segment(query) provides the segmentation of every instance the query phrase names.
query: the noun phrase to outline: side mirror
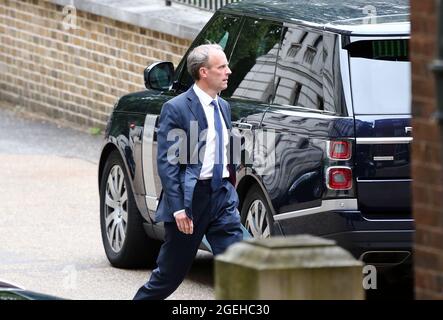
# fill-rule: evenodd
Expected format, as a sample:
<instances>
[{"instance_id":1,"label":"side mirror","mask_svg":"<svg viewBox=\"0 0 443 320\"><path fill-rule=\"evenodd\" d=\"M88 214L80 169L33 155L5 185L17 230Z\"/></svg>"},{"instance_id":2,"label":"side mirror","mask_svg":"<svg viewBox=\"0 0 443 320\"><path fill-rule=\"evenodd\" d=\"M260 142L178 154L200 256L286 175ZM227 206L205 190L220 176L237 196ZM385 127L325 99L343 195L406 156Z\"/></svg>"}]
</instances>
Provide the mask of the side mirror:
<instances>
[{"instance_id":1,"label":"side mirror","mask_svg":"<svg viewBox=\"0 0 443 320\"><path fill-rule=\"evenodd\" d=\"M145 86L147 89L151 89L164 91L165 90L169 90L171 86L173 81L174 71L174 65L170 62L157 62L147 67L144 71L144 76Z\"/></svg>"}]
</instances>

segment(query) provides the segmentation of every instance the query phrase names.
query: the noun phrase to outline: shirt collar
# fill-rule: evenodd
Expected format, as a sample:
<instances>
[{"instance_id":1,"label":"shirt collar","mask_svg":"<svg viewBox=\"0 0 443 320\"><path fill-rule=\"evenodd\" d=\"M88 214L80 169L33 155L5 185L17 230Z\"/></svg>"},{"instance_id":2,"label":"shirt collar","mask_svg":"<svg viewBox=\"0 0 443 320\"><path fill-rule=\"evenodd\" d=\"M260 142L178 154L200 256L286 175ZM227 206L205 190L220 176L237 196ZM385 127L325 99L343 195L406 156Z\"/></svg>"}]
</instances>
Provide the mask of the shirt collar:
<instances>
[{"instance_id":1,"label":"shirt collar","mask_svg":"<svg viewBox=\"0 0 443 320\"><path fill-rule=\"evenodd\" d=\"M195 93L199 99L203 106L208 106L214 99L200 88L199 88L197 84L193 84L193 89ZM215 99L217 102L218 105L217 97L216 99Z\"/></svg>"}]
</instances>

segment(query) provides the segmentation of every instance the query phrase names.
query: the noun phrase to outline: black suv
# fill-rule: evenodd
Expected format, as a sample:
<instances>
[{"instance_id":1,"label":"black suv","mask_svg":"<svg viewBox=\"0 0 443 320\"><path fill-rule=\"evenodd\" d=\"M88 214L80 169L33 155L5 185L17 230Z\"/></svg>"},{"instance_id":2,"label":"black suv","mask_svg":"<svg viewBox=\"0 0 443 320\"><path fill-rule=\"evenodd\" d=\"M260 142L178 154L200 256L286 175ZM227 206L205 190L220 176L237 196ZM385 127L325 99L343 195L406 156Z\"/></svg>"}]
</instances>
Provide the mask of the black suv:
<instances>
[{"instance_id":1,"label":"black suv","mask_svg":"<svg viewBox=\"0 0 443 320\"><path fill-rule=\"evenodd\" d=\"M240 198L239 210L244 225L254 237L267 237L271 235L290 235L306 233L333 239L364 262L388 266L410 261L413 231L410 197L410 145L411 141L409 36L410 29L408 0L395 0L371 3L367 1L325 1L307 0L273 1L250 1L245 0L227 6L216 12L189 49L204 43L219 43L224 49L232 72L228 88L220 94L230 103L233 125L243 138L241 163L238 167L236 187ZM162 224L154 221L161 186L156 167L158 117L164 103L190 87L193 82L186 70L186 55L176 69L170 62L159 62L145 69L145 84L148 90L129 94L120 98L110 116L99 166L99 178L102 237L107 256L112 264L119 267L133 267L154 262L164 235Z\"/></svg>"}]
</instances>

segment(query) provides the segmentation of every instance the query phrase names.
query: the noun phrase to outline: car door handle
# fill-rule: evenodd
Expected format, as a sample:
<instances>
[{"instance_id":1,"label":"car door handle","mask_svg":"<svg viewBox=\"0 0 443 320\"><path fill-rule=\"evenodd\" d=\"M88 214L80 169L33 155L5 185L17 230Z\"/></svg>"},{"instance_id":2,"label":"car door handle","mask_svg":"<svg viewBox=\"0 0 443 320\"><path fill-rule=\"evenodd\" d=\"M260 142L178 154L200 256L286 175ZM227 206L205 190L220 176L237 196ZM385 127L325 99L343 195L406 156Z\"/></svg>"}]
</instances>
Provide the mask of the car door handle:
<instances>
[{"instance_id":1,"label":"car door handle","mask_svg":"<svg viewBox=\"0 0 443 320\"><path fill-rule=\"evenodd\" d=\"M232 124L239 129L244 130L252 130L253 126L252 124L240 122L233 122Z\"/></svg>"}]
</instances>

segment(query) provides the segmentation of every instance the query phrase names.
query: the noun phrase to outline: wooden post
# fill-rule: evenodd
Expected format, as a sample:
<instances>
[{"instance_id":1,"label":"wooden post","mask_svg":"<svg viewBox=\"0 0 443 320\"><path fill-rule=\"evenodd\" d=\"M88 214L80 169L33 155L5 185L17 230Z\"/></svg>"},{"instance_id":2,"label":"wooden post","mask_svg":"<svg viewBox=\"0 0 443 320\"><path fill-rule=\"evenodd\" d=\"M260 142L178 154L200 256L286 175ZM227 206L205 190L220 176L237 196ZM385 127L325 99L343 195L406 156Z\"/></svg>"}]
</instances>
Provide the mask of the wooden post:
<instances>
[{"instance_id":1,"label":"wooden post","mask_svg":"<svg viewBox=\"0 0 443 320\"><path fill-rule=\"evenodd\" d=\"M274 237L266 239L251 239L234 244L223 253L215 258L215 291L216 299L365 299L362 281L363 277L362 268L363 264L342 248L337 246L334 241L306 235L287 237Z\"/></svg>"}]
</instances>

